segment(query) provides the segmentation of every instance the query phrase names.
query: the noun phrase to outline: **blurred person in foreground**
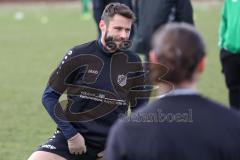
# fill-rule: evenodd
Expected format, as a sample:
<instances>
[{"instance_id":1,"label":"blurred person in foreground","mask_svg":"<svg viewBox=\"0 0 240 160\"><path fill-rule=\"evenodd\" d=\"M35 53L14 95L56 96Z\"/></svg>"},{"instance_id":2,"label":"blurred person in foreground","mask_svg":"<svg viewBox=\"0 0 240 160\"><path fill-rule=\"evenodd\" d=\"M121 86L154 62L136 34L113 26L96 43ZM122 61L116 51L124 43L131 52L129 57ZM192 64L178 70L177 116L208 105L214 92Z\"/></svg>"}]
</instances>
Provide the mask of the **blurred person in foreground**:
<instances>
[{"instance_id":1,"label":"blurred person in foreground","mask_svg":"<svg viewBox=\"0 0 240 160\"><path fill-rule=\"evenodd\" d=\"M142 92L139 86L144 85L144 79L143 70L140 58L128 50L131 43L129 39L132 24L135 18L134 13L126 5L118 3L111 3L105 7L99 27L103 35L99 39L80 45L76 46L69 50L62 60L60 64L53 73L50 78L47 86L43 94L42 101L44 106L51 117L57 125L57 129L53 136L49 138L47 142L43 144L30 156L29 160L68 160L66 159L91 160L102 159L104 154L106 138L113 123L121 116L127 112L129 106L136 108L146 101L138 98L136 93ZM58 103L60 97L65 91L67 95L67 106L62 103Z\"/></svg>"},{"instance_id":2,"label":"blurred person in foreground","mask_svg":"<svg viewBox=\"0 0 240 160\"><path fill-rule=\"evenodd\" d=\"M230 106L235 109L240 110L240 17L236 15L240 15L240 1L238 0L224 0L224 5L222 11L221 22L220 24L219 37L220 57L221 62L222 66L222 71L225 77L225 82L228 89L229 99Z\"/></svg>"},{"instance_id":3,"label":"blurred person in foreground","mask_svg":"<svg viewBox=\"0 0 240 160\"><path fill-rule=\"evenodd\" d=\"M178 24L177 23L168 24L159 32L155 34L153 49L150 54L151 68L151 79L153 83L161 88L162 83L166 81L170 84L174 85L175 89L168 93L131 115L120 120L112 127L107 144L106 154L107 159L112 160L134 160L145 159L158 160L162 159L173 160L179 159L183 160L240 160L240 154L239 150L240 144L240 117L239 113L200 95L196 88L197 83L205 67L206 55L205 46L203 40L197 31L190 25L182 23ZM168 67L168 73L163 75L161 71L163 66Z\"/></svg>"}]
</instances>

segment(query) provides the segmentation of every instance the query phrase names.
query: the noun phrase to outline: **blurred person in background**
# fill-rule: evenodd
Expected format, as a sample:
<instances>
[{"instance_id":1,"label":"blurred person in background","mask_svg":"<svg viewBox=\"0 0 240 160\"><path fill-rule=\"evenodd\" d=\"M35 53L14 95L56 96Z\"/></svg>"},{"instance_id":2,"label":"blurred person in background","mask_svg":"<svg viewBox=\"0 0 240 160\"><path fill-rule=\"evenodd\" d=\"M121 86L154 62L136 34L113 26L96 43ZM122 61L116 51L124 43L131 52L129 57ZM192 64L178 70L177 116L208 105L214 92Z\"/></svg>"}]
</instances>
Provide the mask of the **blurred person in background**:
<instances>
[{"instance_id":1,"label":"blurred person in background","mask_svg":"<svg viewBox=\"0 0 240 160\"><path fill-rule=\"evenodd\" d=\"M90 9L90 0L80 0L81 6L82 18L85 20L89 20L91 18Z\"/></svg>"},{"instance_id":2,"label":"blurred person in background","mask_svg":"<svg viewBox=\"0 0 240 160\"><path fill-rule=\"evenodd\" d=\"M163 25L169 22L185 22L190 24L194 24L193 17L193 11L192 7L191 2L190 0L135 0L133 1L135 13L137 18L136 23L136 28L134 34L132 51L136 53L138 53L144 55L146 61L148 61L148 54L150 50L150 48L151 38L155 31Z\"/></svg>"},{"instance_id":3,"label":"blurred person in background","mask_svg":"<svg viewBox=\"0 0 240 160\"><path fill-rule=\"evenodd\" d=\"M192 25L181 23L169 23L163 29L155 34L153 49L150 54L150 60L151 64L150 69L152 73L150 77L154 84L161 87L163 82L166 81L173 84L176 89L145 106L130 116L118 121L112 128L108 139L106 151L107 159L112 160L133 160L146 159L157 160L175 160L179 159L184 160L239 160L240 156L239 147L240 149L240 117L239 113L200 95L196 88L199 79L205 67L206 53L205 46L202 38ZM169 69L168 73L163 76L161 72L162 64Z\"/></svg>"},{"instance_id":4,"label":"blurred person in background","mask_svg":"<svg viewBox=\"0 0 240 160\"><path fill-rule=\"evenodd\" d=\"M144 76L141 76L143 70L140 58L128 50L129 46L129 38L132 24L135 19L135 15L126 5L118 3L109 3L106 7L102 15L99 25L102 35L99 39L80 45L76 46L69 50L51 76L42 98L42 102L46 110L57 125L57 129L53 136L48 141L44 143L30 156L29 160L68 160L66 159L90 160L103 159L106 139L111 126L121 115L127 113L129 106L139 107L145 101L134 97L132 93L137 93L141 90L131 90L144 83ZM58 103L60 97L65 91L67 95L67 103L66 107L62 104Z\"/></svg>"},{"instance_id":5,"label":"blurred person in background","mask_svg":"<svg viewBox=\"0 0 240 160\"><path fill-rule=\"evenodd\" d=\"M229 99L230 106L235 109L240 110L240 16L239 18L240 12L240 0L224 0L224 7L223 5L221 20L219 32L219 36L220 58L222 67L222 71L225 77L225 82L228 89Z\"/></svg>"}]
</instances>

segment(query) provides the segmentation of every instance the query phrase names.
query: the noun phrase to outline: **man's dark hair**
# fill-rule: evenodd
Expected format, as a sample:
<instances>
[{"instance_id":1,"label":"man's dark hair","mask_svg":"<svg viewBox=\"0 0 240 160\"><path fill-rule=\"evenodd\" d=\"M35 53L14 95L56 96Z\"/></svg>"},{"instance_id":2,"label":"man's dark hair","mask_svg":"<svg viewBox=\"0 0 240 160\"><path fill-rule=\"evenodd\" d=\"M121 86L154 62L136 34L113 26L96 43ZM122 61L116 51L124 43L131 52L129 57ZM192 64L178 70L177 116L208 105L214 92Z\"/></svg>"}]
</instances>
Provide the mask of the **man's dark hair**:
<instances>
[{"instance_id":1,"label":"man's dark hair","mask_svg":"<svg viewBox=\"0 0 240 160\"><path fill-rule=\"evenodd\" d=\"M174 84L177 84L185 80L192 80L194 71L195 71L196 67L200 60L204 57L205 53L205 45L201 36L195 29L194 27L185 23L171 23L166 25L158 31L156 33L153 39L153 48L157 55L158 62L168 68L168 73L163 77L157 73L161 71L160 66L154 65L153 64L151 78L153 82L158 83L161 78Z\"/></svg>"},{"instance_id":2,"label":"man's dark hair","mask_svg":"<svg viewBox=\"0 0 240 160\"><path fill-rule=\"evenodd\" d=\"M117 14L132 20L135 21L136 18L134 13L133 12L129 7L124 4L118 3L112 3L108 4L105 8L101 17L102 20L107 24L109 24L110 19L114 17L116 14L117 16Z\"/></svg>"}]
</instances>

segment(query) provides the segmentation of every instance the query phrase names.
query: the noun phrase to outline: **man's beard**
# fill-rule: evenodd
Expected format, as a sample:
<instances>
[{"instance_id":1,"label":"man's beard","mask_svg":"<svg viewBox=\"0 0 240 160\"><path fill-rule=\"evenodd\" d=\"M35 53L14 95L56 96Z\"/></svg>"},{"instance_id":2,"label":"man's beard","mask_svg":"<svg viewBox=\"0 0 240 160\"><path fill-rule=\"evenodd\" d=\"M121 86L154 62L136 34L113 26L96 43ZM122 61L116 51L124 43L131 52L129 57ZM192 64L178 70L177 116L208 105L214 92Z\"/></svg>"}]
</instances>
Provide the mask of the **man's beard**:
<instances>
[{"instance_id":1,"label":"man's beard","mask_svg":"<svg viewBox=\"0 0 240 160\"><path fill-rule=\"evenodd\" d=\"M104 47L105 51L111 53L115 53L119 51L125 51L129 49L132 45L132 44L131 40L127 39L114 39L114 37L113 36L109 36L107 31L104 36L105 45Z\"/></svg>"}]
</instances>

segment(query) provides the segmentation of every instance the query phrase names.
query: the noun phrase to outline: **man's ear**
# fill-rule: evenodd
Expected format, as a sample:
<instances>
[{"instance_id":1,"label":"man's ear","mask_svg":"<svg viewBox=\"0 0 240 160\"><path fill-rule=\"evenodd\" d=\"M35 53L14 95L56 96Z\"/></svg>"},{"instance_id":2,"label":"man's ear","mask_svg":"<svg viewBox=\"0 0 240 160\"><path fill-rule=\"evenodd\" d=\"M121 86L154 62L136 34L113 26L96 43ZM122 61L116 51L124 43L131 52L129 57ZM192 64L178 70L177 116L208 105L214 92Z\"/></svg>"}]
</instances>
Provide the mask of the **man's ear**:
<instances>
[{"instance_id":1,"label":"man's ear","mask_svg":"<svg viewBox=\"0 0 240 160\"><path fill-rule=\"evenodd\" d=\"M206 56L204 56L198 63L196 70L198 73L202 73L204 71L206 63Z\"/></svg>"},{"instance_id":2,"label":"man's ear","mask_svg":"<svg viewBox=\"0 0 240 160\"><path fill-rule=\"evenodd\" d=\"M103 31L105 30L106 26L105 22L102 20L100 20L99 25L100 30Z\"/></svg>"},{"instance_id":3,"label":"man's ear","mask_svg":"<svg viewBox=\"0 0 240 160\"><path fill-rule=\"evenodd\" d=\"M151 63L158 63L157 54L154 50L151 50L149 53L149 59Z\"/></svg>"}]
</instances>

